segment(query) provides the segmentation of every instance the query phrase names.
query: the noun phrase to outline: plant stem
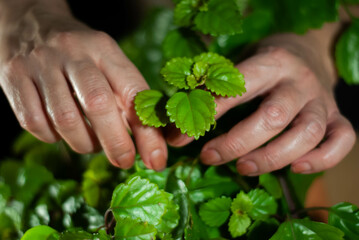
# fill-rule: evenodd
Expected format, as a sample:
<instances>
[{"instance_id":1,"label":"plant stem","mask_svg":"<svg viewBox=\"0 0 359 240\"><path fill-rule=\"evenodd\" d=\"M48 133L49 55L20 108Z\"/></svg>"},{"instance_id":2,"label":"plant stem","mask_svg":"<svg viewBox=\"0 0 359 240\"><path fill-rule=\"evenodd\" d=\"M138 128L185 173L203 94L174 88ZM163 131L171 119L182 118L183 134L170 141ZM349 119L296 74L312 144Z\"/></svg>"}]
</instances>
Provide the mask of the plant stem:
<instances>
[{"instance_id":1,"label":"plant stem","mask_svg":"<svg viewBox=\"0 0 359 240\"><path fill-rule=\"evenodd\" d=\"M280 174L276 175L278 179L283 192L283 194L289 210L289 212L287 213L290 217L297 218L297 214L295 214L296 210L296 206L295 202L292 197L291 192L288 185L287 181L283 173L278 173Z\"/></svg>"}]
</instances>

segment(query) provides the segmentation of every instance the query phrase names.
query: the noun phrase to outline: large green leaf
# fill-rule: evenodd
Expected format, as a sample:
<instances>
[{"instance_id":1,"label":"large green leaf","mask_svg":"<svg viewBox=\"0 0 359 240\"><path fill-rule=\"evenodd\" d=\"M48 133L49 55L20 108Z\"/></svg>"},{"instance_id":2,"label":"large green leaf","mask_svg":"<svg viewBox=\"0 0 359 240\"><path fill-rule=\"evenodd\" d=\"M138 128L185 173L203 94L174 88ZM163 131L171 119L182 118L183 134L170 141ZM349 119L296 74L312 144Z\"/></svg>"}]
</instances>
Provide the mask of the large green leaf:
<instances>
[{"instance_id":1,"label":"large green leaf","mask_svg":"<svg viewBox=\"0 0 359 240\"><path fill-rule=\"evenodd\" d=\"M231 198L225 197L221 197L223 198L216 198L209 201L205 203L200 206L199 214L202 220L208 225L214 227L218 227L222 225L228 218L230 214L230 209L232 201Z\"/></svg>"},{"instance_id":2,"label":"large green leaf","mask_svg":"<svg viewBox=\"0 0 359 240\"><path fill-rule=\"evenodd\" d=\"M194 21L196 28L205 34L210 34L214 36L225 34L234 34L242 32L242 21L241 14L236 4L233 0L229 0L225 1L221 0L209 0L206 8L202 8L200 12L195 17Z\"/></svg>"},{"instance_id":3,"label":"large green leaf","mask_svg":"<svg viewBox=\"0 0 359 240\"><path fill-rule=\"evenodd\" d=\"M358 239L359 239L359 211L358 207L352 204L344 202L335 205L330 208L328 223L331 225L336 227L343 231L345 235L345 239L351 240Z\"/></svg>"},{"instance_id":4,"label":"large green leaf","mask_svg":"<svg viewBox=\"0 0 359 240\"><path fill-rule=\"evenodd\" d=\"M242 95L246 90L244 85L245 85L244 77L239 71L236 67L230 65L224 64L216 64L209 67L208 71L208 75L205 84L210 91L222 96L229 96L234 97L238 95Z\"/></svg>"},{"instance_id":5,"label":"large green leaf","mask_svg":"<svg viewBox=\"0 0 359 240\"><path fill-rule=\"evenodd\" d=\"M273 174L269 173L265 174L263 174L259 176L259 184L263 186L267 192L271 194L274 198L278 199L281 198L282 194L282 190L278 179Z\"/></svg>"},{"instance_id":6,"label":"large green leaf","mask_svg":"<svg viewBox=\"0 0 359 240\"><path fill-rule=\"evenodd\" d=\"M174 11L174 20L176 25L181 26L188 26L192 25L192 21L198 10L199 5L200 1L198 0L182 0L177 3L175 8Z\"/></svg>"},{"instance_id":7,"label":"large green leaf","mask_svg":"<svg viewBox=\"0 0 359 240\"><path fill-rule=\"evenodd\" d=\"M179 57L193 57L207 50L204 44L201 40L200 37L193 32L183 29L177 29L168 33L168 34L164 40L163 45L163 51L165 58L169 59Z\"/></svg>"},{"instance_id":8,"label":"large green leaf","mask_svg":"<svg viewBox=\"0 0 359 240\"><path fill-rule=\"evenodd\" d=\"M189 203L188 190L185 183L180 179L177 178L174 173L171 173L168 178L167 181L165 190L168 192L172 193L174 197L174 201L179 207L179 212L180 218L178 224L178 225L172 232L173 238L176 239L182 239L185 229L188 224L189 218Z\"/></svg>"},{"instance_id":9,"label":"large green leaf","mask_svg":"<svg viewBox=\"0 0 359 240\"><path fill-rule=\"evenodd\" d=\"M151 240L155 239L155 236L157 232L156 228L152 225L147 222L143 222L129 218L119 218L115 227L115 240Z\"/></svg>"},{"instance_id":10,"label":"large green leaf","mask_svg":"<svg viewBox=\"0 0 359 240\"><path fill-rule=\"evenodd\" d=\"M323 223L311 221L306 219L293 219L282 223L277 231L269 240L286 240L301 239L324 240L339 240L344 239L343 236L344 236L343 232L336 228L332 226Z\"/></svg>"},{"instance_id":11,"label":"large green leaf","mask_svg":"<svg viewBox=\"0 0 359 240\"><path fill-rule=\"evenodd\" d=\"M171 97L168 101L166 107L168 116L170 117L170 121L175 123L177 128L179 128L184 135L186 133L189 137L193 136L197 140L200 136L204 136L205 132L210 130L211 125L215 123L214 115L216 114L214 98L210 93L200 89L196 89L188 93L184 92L178 92Z\"/></svg>"},{"instance_id":12,"label":"large green leaf","mask_svg":"<svg viewBox=\"0 0 359 240\"><path fill-rule=\"evenodd\" d=\"M263 9L268 10L272 12L275 19L275 25L279 31L293 31L297 33L305 33L308 29L313 28L320 28L325 22L337 20L338 13L339 1L335 0L319 0L313 1L309 0L295 1L271 0L252 0L251 2L253 9Z\"/></svg>"},{"instance_id":13,"label":"large green leaf","mask_svg":"<svg viewBox=\"0 0 359 240\"><path fill-rule=\"evenodd\" d=\"M187 80L186 82L187 77L191 75L192 74L192 70L193 60L190 58L183 57L181 58L175 58L167 62L165 66L161 69L161 73L164 77L165 81L174 86L181 89L188 89Z\"/></svg>"},{"instance_id":14,"label":"large green leaf","mask_svg":"<svg viewBox=\"0 0 359 240\"><path fill-rule=\"evenodd\" d=\"M276 214L278 205L273 196L270 195L265 191L261 189L254 189L249 192L248 195L252 202L253 206L253 207L248 213L251 218L255 220L260 220L268 218L271 215Z\"/></svg>"},{"instance_id":15,"label":"large green leaf","mask_svg":"<svg viewBox=\"0 0 359 240\"><path fill-rule=\"evenodd\" d=\"M150 126L158 127L162 126L163 128L168 122L168 118L166 114L166 110L165 107L166 103L166 99L162 92L155 90L143 90L145 91L138 92L136 96L134 101L135 105L135 109L138 116L142 123L142 124Z\"/></svg>"},{"instance_id":16,"label":"large green leaf","mask_svg":"<svg viewBox=\"0 0 359 240\"><path fill-rule=\"evenodd\" d=\"M217 64L222 64L233 65L233 63L229 60L222 56L216 53L210 52L206 52L194 57L194 59L193 57L194 62L201 62L206 63L210 65Z\"/></svg>"},{"instance_id":17,"label":"large green leaf","mask_svg":"<svg viewBox=\"0 0 359 240\"><path fill-rule=\"evenodd\" d=\"M113 193L111 204L111 208L116 219L117 220L128 217L129 218L138 218L142 221L145 221L152 225L156 225L160 223L162 217L166 211L169 200L170 201L167 194L161 190L160 191L156 185L151 183L147 180L136 176L128 181L126 184L121 184L117 186Z\"/></svg>"},{"instance_id":18,"label":"large green leaf","mask_svg":"<svg viewBox=\"0 0 359 240\"><path fill-rule=\"evenodd\" d=\"M59 240L91 240L95 237L93 235L87 232L80 229L71 229L73 230L68 230L62 233L61 234Z\"/></svg>"},{"instance_id":19,"label":"large green leaf","mask_svg":"<svg viewBox=\"0 0 359 240\"><path fill-rule=\"evenodd\" d=\"M236 198L234 198L231 205L231 209L233 213L238 213L238 214L246 212L247 213L253 210L253 205L252 201L249 196L242 191L241 192L237 194Z\"/></svg>"},{"instance_id":20,"label":"large green leaf","mask_svg":"<svg viewBox=\"0 0 359 240\"><path fill-rule=\"evenodd\" d=\"M170 200L167 209L164 215L163 215L161 223L159 225L155 226L158 231L164 233L169 233L178 225L180 217L179 212L178 214L179 209L179 205L175 204L173 200L172 202L173 197L174 196L170 195Z\"/></svg>"},{"instance_id":21,"label":"large green leaf","mask_svg":"<svg viewBox=\"0 0 359 240\"><path fill-rule=\"evenodd\" d=\"M22 240L46 240L53 236L54 234L56 235L57 231L48 226L42 225L29 229L27 232L26 230L26 232L21 239Z\"/></svg>"},{"instance_id":22,"label":"large green leaf","mask_svg":"<svg viewBox=\"0 0 359 240\"><path fill-rule=\"evenodd\" d=\"M359 50L358 52L359 46L359 21L353 22L352 26L347 30L345 32L340 38L336 46L336 65L338 69L339 75L344 78L344 79L349 85L354 84L359 84Z\"/></svg>"},{"instance_id":23,"label":"large green leaf","mask_svg":"<svg viewBox=\"0 0 359 240\"><path fill-rule=\"evenodd\" d=\"M223 196L221 195L229 196L239 190L239 187L228 174L227 172L221 172L219 168L211 166L205 173L204 177L195 183L190 187L190 197L192 201L196 203L219 197Z\"/></svg>"}]
</instances>

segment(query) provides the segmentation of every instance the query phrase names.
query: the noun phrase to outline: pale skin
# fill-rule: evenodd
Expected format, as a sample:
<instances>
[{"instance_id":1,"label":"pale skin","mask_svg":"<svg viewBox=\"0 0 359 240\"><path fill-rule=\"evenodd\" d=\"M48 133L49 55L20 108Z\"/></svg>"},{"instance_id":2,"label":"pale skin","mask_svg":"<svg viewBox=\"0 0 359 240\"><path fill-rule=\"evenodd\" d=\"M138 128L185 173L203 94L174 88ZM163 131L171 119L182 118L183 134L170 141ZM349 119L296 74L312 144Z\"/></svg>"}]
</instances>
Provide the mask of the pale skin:
<instances>
[{"instance_id":1,"label":"pale skin","mask_svg":"<svg viewBox=\"0 0 359 240\"><path fill-rule=\"evenodd\" d=\"M94 152L102 148L113 165L122 168L128 168L133 165L135 153L135 145L147 167L160 171L166 166L167 152L166 141L173 146L182 146L193 140L174 131L164 137L160 129L142 126L133 109L133 99L137 92L148 88L147 83L136 68L127 58L113 39L104 33L93 30L73 18L64 0L0 0L0 83L21 126L43 141L52 143L62 139L75 151L81 153ZM355 134L348 120L341 115L335 102L333 91L336 75L329 51L342 23L333 23L302 36L287 34L276 35L262 41L255 55L237 65L238 69L245 75L247 92L242 97L230 98L217 98L217 119L231 108L261 95L265 97L257 111L233 127L229 132L210 141L203 148L200 157L205 164L218 165L239 158L237 165L239 173L252 176L279 169L291 163L293 172L310 173L320 171L334 166L349 152L355 141ZM288 127L288 130L265 147L257 148ZM135 143L131 138L128 130L133 134ZM325 136L325 141L318 146Z\"/></svg>"}]
</instances>

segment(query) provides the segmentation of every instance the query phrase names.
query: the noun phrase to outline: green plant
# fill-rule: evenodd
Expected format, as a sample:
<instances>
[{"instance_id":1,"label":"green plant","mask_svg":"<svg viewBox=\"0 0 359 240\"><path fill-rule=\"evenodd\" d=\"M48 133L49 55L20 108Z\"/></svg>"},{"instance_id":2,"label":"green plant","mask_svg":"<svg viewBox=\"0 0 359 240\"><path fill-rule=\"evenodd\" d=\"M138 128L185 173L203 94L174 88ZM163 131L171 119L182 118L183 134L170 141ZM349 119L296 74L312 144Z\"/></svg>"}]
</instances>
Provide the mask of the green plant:
<instances>
[{"instance_id":1,"label":"green plant","mask_svg":"<svg viewBox=\"0 0 359 240\"><path fill-rule=\"evenodd\" d=\"M245 92L243 75L231 63L245 47L276 31L291 31L302 33L309 28L320 27L324 22L336 20L338 1L312 1L306 4L288 1L281 5L275 0L268 1L262 0L175 0L176 10L156 9L138 31L120 42L121 47L144 75L152 89L138 93L135 100L136 111L143 123L150 126L160 127L173 122L181 131L198 140L181 149L169 148L168 167L160 173L146 168L137 155L134 167L128 170L119 170L111 166L104 154L79 155L72 152L62 143L50 145L40 142L26 132L14 143L14 159L4 159L0 165L0 239L56 239L97 239L101 240L118 239L274 239L359 239L359 208L349 203L340 203L330 208L304 209L305 195L312 181L321 174L304 175L294 174L288 169L262 175L257 178L247 178L238 174L233 163L217 167L209 167L199 164L198 155L201 147L209 139L223 132L233 124L233 111L239 116L246 117L257 105L256 101L238 107L228 113L215 123L215 111L214 94L226 97L240 95ZM338 62L359 62L358 57L346 43L355 48L358 44L358 32L354 25L344 34L337 47ZM359 64L339 64L339 71L349 83L358 83ZM313 221L308 218L308 212L319 209L329 210L328 224ZM216 37L207 45L202 42L199 32ZM279 20L277 12L284 13ZM212 125L217 126L209 132Z\"/></svg>"}]
</instances>

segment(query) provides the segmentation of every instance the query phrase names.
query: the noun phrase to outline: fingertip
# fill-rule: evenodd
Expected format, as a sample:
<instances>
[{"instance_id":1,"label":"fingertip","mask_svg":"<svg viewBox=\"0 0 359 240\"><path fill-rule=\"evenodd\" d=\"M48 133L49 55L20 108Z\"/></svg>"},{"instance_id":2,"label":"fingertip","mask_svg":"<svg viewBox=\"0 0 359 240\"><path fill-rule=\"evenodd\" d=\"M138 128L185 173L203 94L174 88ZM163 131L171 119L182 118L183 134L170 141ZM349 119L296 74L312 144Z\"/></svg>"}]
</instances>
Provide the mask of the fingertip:
<instances>
[{"instance_id":1,"label":"fingertip","mask_svg":"<svg viewBox=\"0 0 359 240\"><path fill-rule=\"evenodd\" d=\"M151 168L157 171L161 171L165 169L166 167L166 163L167 155L164 150L159 148L160 149L156 149L151 153L150 158L149 165L150 163Z\"/></svg>"},{"instance_id":2,"label":"fingertip","mask_svg":"<svg viewBox=\"0 0 359 240\"><path fill-rule=\"evenodd\" d=\"M116 158L109 158L111 163L115 166L122 169L128 169L132 167L134 163L135 155L135 153L131 151L130 151L123 153L123 154Z\"/></svg>"}]
</instances>

